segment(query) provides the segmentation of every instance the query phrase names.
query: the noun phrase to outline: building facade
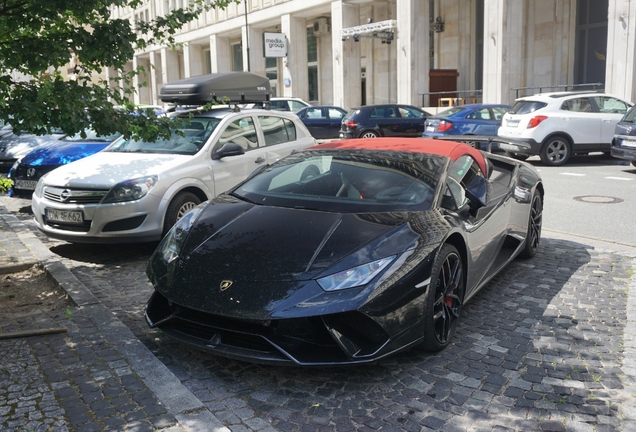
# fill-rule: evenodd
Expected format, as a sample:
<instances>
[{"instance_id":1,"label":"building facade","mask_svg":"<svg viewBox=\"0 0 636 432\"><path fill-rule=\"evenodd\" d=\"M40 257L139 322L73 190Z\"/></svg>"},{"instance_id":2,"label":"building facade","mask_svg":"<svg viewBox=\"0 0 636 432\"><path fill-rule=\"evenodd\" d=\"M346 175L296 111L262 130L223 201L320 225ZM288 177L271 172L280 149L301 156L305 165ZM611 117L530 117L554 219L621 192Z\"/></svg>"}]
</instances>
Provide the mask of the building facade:
<instances>
[{"instance_id":1,"label":"building facade","mask_svg":"<svg viewBox=\"0 0 636 432\"><path fill-rule=\"evenodd\" d=\"M208 73L246 70L269 77L275 96L299 97L315 104L331 104L349 108L361 105L393 102L436 107L444 96L493 103L510 103L519 96L570 86L597 83L596 87L628 100L636 100L634 57L636 49L636 0L244 0L223 10L210 10L181 30L176 38L180 48L154 46L136 54L129 68L144 67L146 74L137 78L135 103L160 104L157 96L162 85L175 80ZM181 7L187 0L145 0L138 9L113 9L113 17L135 20L149 20L173 8ZM285 53L272 53L272 36L285 40Z\"/></svg>"}]
</instances>

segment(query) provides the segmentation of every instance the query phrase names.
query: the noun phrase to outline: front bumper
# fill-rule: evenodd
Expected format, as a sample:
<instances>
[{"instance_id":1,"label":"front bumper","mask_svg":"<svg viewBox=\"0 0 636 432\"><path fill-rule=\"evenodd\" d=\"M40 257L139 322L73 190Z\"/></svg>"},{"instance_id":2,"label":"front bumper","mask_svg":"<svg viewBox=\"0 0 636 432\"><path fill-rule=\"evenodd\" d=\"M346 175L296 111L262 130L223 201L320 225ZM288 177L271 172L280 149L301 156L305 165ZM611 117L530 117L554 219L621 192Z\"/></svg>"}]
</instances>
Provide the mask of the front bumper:
<instances>
[{"instance_id":1,"label":"front bumper","mask_svg":"<svg viewBox=\"0 0 636 432\"><path fill-rule=\"evenodd\" d=\"M160 197L148 194L139 200L119 203L99 204L72 204L56 202L34 194L32 200L32 207L35 223L38 229L50 237L77 243L119 243L160 241L163 230L163 215L165 211L165 206ZM56 222L45 218L48 210L55 210L63 212L82 212L82 222Z\"/></svg>"},{"instance_id":2,"label":"front bumper","mask_svg":"<svg viewBox=\"0 0 636 432\"><path fill-rule=\"evenodd\" d=\"M616 136L612 142L612 147L611 145L610 152L611 156L621 159L631 161L636 161L636 137L630 137Z\"/></svg>"},{"instance_id":3,"label":"front bumper","mask_svg":"<svg viewBox=\"0 0 636 432\"><path fill-rule=\"evenodd\" d=\"M202 312L173 303L156 290L146 305L145 317L148 325L184 343L219 356L256 363L308 366L324 366L369 363L406 348L420 341L414 341L404 347L400 339L393 340L376 321L359 311L353 311L315 316L266 320L241 319Z\"/></svg>"}]
</instances>

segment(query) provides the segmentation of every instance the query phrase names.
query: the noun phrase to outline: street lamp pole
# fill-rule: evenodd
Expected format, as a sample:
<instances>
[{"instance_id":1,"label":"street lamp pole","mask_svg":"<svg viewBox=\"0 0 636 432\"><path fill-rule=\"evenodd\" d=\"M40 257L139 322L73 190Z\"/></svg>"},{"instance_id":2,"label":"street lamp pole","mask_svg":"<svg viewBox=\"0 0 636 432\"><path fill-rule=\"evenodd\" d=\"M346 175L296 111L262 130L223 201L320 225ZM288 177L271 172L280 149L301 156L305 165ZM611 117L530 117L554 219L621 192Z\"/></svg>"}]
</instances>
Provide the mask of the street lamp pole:
<instances>
[{"instance_id":1,"label":"street lamp pole","mask_svg":"<svg viewBox=\"0 0 636 432\"><path fill-rule=\"evenodd\" d=\"M250 57L249 36L248 17L247 6L248 8L247 0L244 0L244 6L245 24L246 32L245 30L246 38L246 42L247 64L247 71L249 72L251 71L250 64Z\"/></svg>"}]
</instances>

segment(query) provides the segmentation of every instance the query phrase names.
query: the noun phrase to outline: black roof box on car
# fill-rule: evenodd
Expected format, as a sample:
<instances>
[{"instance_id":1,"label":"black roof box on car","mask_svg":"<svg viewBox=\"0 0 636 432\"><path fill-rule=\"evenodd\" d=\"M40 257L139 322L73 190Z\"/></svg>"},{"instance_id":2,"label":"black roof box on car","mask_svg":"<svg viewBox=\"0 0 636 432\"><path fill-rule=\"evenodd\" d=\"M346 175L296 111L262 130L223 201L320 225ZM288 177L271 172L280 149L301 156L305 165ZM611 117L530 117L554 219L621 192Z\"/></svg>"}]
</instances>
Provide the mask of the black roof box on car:
<instances>
[{"instance_id":1,"label":"black roof box on car","mask_svg":"<svg viewBox=\"0 0 636 432\"><path fill-rule=\"evenodd\" d=\"M226 103L248 103L265 102L270 100L271 88L268 78L248 72L228 72L226 73L217 73L197 76L165 84L161 87L159 98L163 101L183 105L203 105L211 102Z\"/></svg>"}]
</instances>

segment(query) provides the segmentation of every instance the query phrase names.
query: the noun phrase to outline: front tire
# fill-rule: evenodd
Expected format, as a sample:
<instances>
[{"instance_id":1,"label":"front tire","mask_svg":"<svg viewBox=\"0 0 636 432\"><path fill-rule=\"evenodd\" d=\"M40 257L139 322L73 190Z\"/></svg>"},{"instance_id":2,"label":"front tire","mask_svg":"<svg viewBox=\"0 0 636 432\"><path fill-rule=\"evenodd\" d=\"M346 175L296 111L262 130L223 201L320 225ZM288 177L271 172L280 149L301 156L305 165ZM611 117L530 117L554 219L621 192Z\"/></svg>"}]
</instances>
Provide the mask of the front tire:
<instances>
[{"instance_id":1,"label":"front tire","mask_svg":"<svg viewBox=\"0 0 636 432\"><path fill-rule=\"evenodd\" d=\"M438 253L434 263L427 295L424 314L425 327L424 332L423 349L430 351L440 351L448 345L454 335L463 305L465 290L465 277L462 258L456 248L449 244L444 244Z\"/></svg>"},{"instance_id":2,"label":"front tire","mask_svg":"<svg viewBox=\"0 0 636 432\"><path fill-rule=\"evenodd\" d=\"M549 138L543 145L540 154L541 161L546 165L553 166L560 166L566 163L572 153L570 144L566 138L559 136Z\"/></svg>"},{"instance_id":3,"label":"front tire","mask_svg":"<svg viewBox=\"0 0 636 432\"><path fill-rule=\"evenodd\" d=\"M163 234L164 236L183 215L201 203L201 200L194 194L190 192L182 192L175 196L168 206L164 220Z\"/></svg>"},{"instance_id":4,"label":"front tire","mask_svg":"<svg viewBox=\"0 0 636 432\"><path fill-rule=\"evenodd\" d=\"M537 252L540 240L542 224L542 214L543 206L542 197L539 191L535 191L531 203L529 219L527 233L524 247L519 256L523 258L531 258L535 256Z\"/></svg>"}]
</instances>

